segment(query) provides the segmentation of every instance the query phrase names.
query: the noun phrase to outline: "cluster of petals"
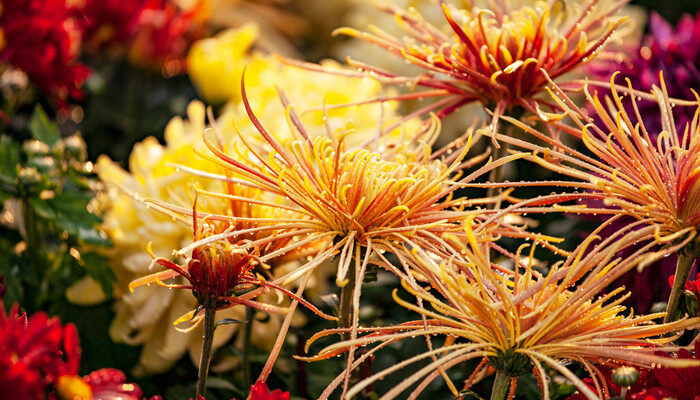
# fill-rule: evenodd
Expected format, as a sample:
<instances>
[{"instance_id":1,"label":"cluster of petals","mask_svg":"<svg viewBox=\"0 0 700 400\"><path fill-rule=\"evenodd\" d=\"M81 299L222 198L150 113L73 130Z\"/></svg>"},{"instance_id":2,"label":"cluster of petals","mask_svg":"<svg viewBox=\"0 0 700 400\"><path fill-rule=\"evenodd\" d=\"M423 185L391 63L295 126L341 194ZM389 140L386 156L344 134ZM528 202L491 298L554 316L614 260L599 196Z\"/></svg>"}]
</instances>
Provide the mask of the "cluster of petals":
<instances>
[{"instance_id":1,"label":"cluster of petals","mask_svg":"<svg viewBox=\"0 0 700 400\"><path fill-rule=\"evenodd\" d=\"M46 93L60 103L70 99L79 99L83 97L82 86L89 72L86 66L82 65L78 60L81 40L79 31L72 17L72 12L67 6L65 0L3 0L0 12L0 61L8 64L25 72L40 91Z\"/></svg>"},{"instance_id":2,"label":"cluster of petals","mask_svg":"<svg viewBox=\"0 0 700 400\"><path fill-rule=\"evenodd\" d=\"M94 399L109 400L113 399L140 400L142 393L137 385L126 382L126 376L120 371L109 368L99 369L82 378L78 375L81 351L78 334L74 325L70 324L63 326L57 318L49 318L44 312L38 312L29 317L14 305L7 314L4 308L0 308L0 385L3 389L0 393L0 400L41 400L48 392L50 398L90 400Z\"/></svg>"}]
</instances>

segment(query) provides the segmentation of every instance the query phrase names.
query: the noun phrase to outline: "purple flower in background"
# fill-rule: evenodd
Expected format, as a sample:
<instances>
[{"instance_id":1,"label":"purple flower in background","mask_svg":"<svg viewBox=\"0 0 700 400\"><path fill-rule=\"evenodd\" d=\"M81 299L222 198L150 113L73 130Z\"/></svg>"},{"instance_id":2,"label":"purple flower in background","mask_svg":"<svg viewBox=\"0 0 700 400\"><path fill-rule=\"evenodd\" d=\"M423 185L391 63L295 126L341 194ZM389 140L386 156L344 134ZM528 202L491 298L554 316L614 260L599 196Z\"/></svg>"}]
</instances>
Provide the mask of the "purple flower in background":
<instances>
[{"instance_id":1,"label":"purple flower in background","mask_svg":"<svg viewBox=\"0 0 700 400\"><path fill-rule=\"evenodd\" d=\"M680 20L676 28L655 12L650 15L649 32L636 47L628 51L630 58L620 63L614 62L598 62L590 65L594 74L606 81L615 71L621 71L620 78L629 78L634 89L650 92L652 85L659 85L659 71L663 72L668 91L669 97L688 100L695 100L692 90L700 91L700 12L694 16L686 14ZM656 135L662 130L658 104L653 101L640 100L638 105L646 127L651 135ZM676 107L673 112L679 133L683 132L683 127L692 120L696 107ZM634 115L630 103L628 112Z\"/></svg>"}]
</instances>

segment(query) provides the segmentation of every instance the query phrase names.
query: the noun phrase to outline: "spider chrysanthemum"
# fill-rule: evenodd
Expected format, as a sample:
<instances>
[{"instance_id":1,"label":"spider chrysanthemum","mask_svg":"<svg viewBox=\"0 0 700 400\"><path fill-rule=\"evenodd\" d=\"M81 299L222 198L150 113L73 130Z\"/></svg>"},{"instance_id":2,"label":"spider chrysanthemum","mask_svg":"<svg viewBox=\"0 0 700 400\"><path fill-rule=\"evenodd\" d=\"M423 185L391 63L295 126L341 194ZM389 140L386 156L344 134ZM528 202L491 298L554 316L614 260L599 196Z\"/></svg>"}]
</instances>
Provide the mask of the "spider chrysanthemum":
<instances>
[{"instance_id":1,"label":"spider chrysanthemum","mask_svg":"<svg viewBox=\"0 0 700 400\"><path fill-rule=\"evenodd\" d=\"M219 310L238 305L242 305L268 312L283 314L286 309L252 300L257 296L271 289L277 290L303 304L319 315L330 319L334 319L322 313L314 306L282 287L264 279L261 275L255 273L254 268L261 263L257 248L247 246L248 240L243 240L233 243L229 240L216 240L218 236L231 229L220 230L222 224L208 221L206 217L200 220L195 206L192 213L194 244L175 252L186 258L181 265L166 258L153 256L153 264L159 264L167 269L138 279L129 284L130 290L155 283L170 289L182 289L191 290L201 309ZM196 310L186 314L174 322L178 324L189 320L193 324L184 331L191 331L203 320L204 315ZM181 276L188 282L186 284L165 282Z\"/></svg>"},{"instance_id":2,"label":"spider chrysanthemum","mask_svg":"<svg viewBox=\"0 0 700 400\"><path fill-rule=\"evenodd\" d=\"M625 307L620 304L630 295L619 296L625 288L618 288L604 295L599 295L611 282L650 254L651 243L624 259L616 258L615 254L654 228L646 227L626 234L620 232L594 245L598 236L590 236L565 260L552 266L546 275L534 269L534 245L510 275L495 272L488 257L488 245L472 239L462 247L471 264L465 268L456 268L448 263L438 263L417 253L415 260L434 270L429 288L411 284L404 278L403 283L405 289L433 307L429 310L402 299L394 291L394 297L398 303L418 313L426 318L388 327L361 328L362 337L328 346L310 360L326 359L355 347L376 344L353 364L353 369L381 348L402 339L425 335L444 338L444 345L400 362L359 383L347 393L347 399L358 394L368 385L414 363L427 360L428 364L393 386L381 399L393 399L413 387L407 398L414 399L434 380L443 375L454 394L458 395L457 388L444 372L470 359L484 358L465 385L465 391L482 369L489 365L510 383L512 396L517 376L533 371L538 380L544 398L548 400L550 394L545 367L550 367L568 379L590 400L608 396L607 389L595 363L616 361L647 368L659 365L674 367L695 366L697 362L658 356L654 351L673 348L668 346L677 336L663 336L683 329L700 327L700 318L686 319L666 324L653 323L664 313L636 316L631 312L624 316ZM565 365L572 361L581 364L594 381L596 390L592 390ZM338 377L320 398L327 398L341 381ZM339 331L330 330L315 335L311 341ZM518 252L526 250L525 244Z\"/></svg>"},{"instance_id":3,"label":"spider chrysanthemum","mask_svg":"<svg viewBox=\"0 0 700 400\"><path fill-rule=\"evenodd\" d=\"M405 10L390 4L380 6L382 10L395 15L397 22L406 33L406 37L398 38L376 27L371 27L372 33L359 31L353 28L340 28L336 32L363 39L426 71L418 76L404 76L397 72L387 71L373 66L369 63L348 59L348 63L363 72L382 81L422 89L397 97L401 99L436 98L434 102L420 109L422 113L435 112L440 118L469 103L478 102L493 110L492 128L496 128L500 115L518 115L525 111L537 114L554 105L541 95L548 82L542 70L554 79L561 78L581 65L587 63L601 52L606 42L627 18L617 15L627 1L536 1L516 0L494 1L468 1L464 8L458 8L442 0L441 4L446 22L444 29L428 23L415 9ZM287 62L314 69L311 65L291 60Z\"/></svg>"},{"instance_id":4,"label":"spider chrysanthemum","mask_svg":"<svg viewBox=\"0 0 700 400\"><path fill-rule=\"evenodd\" d=\"M478 224L490 218L490 232L507 236L536 238L521 227L492 216L496 210L479 210L477 205L489 203L492 199L468 199L455 196L455 190L492 169L524 155L517 153L486 164L466 176L464 170L482 161L486 156L465 159L471 140L470 133L442 151L431 153L429 143L440 123L432 117L433 125L423 125L425 131L418 135L429 142L417 140L412 151L407 151L407 146L384 147L374 151L363 148L345 148L345 141L353 134L351 129L327 130L325 135L313 135L306 130L291 106L287 106L288 123L294 139L283 142L268 132L252 111L242 82L243 102L251 122L257 129L263 142L239 133L239 139L246 149L234 148L236 155L224 151L210 135L205 135L205 143L217 157L212 159L247 186L257 188L276 200L268 206L284 209L289 213L283 218L260 218L254 221L256 231L270 235L278 231L298 238L295 242L260 257L263 262L311 243L317 244L318 252L288 275L276 278L281 285L302 277L298 293L304 290L305 283L316 267L324 261L336 258L338 263L336 281L343 289L340 303L341 325L357 327L361 283L369 266L375 265L399 274L405 273L406 263L402 261L411 248L420 248L436 257L461 259L461 254L442 238L446 235L464 237L464 224L473 222ZM392 253L400 259L399 268L388 261L383 253ZM212 218L236 220L236 215L211 215ZM239 236L244 230L235 229L225 234L231 237ZM248 245L256 248L262 242L253 240Z\"/></svg>"},{"instance_id":5,"label":"spider chrysanthemum","mask_svg":"<svg viewBox=\"0 0 700 400\"><path fill-rule=\"evenodd\" d=\"M570 117L572 125L552 120L549 125L580 138L591 154L585 154L511 118L509 121L552 145L551 149L499 135L495 138L535 151L532 159L543 166L578 180L565 185L587 189L586 197L597 199L603 203L603 207L576 206L571 209L580 212L631 216L642 224L656 227L643 240L651 240L665 246L667 254L677 252L679 256L677 270L678 286L673 288L669 304L669 318L673 318L682 285L700 252L700 164L700 99L692 102L669 98L663 78L660 78L660 87L654 86L651 93L638 92L630 86L622 92L615 84L616 73L611 79L611 93L602 103L596 93L585 92L590 108L594 111L595 120L577 106L554 84L553 98L564 111L561 117ZM637 105L638 97L653 100L657 103L662 127L660 132L648 132L644 122L645 118ZM681 105L685 107L694 106L696 110L693 119L682 127L677 127L674 119L673 108Z\"/></svg>"}]
</instances>

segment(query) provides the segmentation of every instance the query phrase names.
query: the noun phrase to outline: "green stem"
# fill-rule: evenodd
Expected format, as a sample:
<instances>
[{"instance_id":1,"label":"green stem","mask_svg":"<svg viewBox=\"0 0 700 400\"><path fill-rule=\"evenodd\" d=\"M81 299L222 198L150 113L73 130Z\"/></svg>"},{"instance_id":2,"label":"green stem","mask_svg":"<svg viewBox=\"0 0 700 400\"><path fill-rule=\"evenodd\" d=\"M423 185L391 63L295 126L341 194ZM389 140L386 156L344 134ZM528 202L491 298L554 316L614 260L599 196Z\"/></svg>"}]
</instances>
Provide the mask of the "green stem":
<instances>
[{"instance_id":1,"label":"green stem","mask_svg":"<svg viewBox=\"0 0 700 400\"><path fill-rule=\"evenodd\" d=\"M346 285L342 287L341 292L338 324L339 328L349 328L352 324L352 303L353 295L356 285L355 272L355 263L351 262L348 269L348 281ZM341 335L342 340L348 340L350 337L350 333L346 332Z\"/></svg>"},{"instance_id":2,"label":"green stem","mask_svg":"<svg viewBox=\"0 0 700 400\"><path fill-rule=\"evenodd\" d=\"M674 281L666 310L666 315L664 319L664 323L672 322L676 319L676 315L679 307L682 294L691 269L694 263L695 257L694 252L682 250L677 253L678 258Z\"/></svg>"},{"instance_id":3,"label":"green stem","mask_svg":"<svg viewBox=\"0 0 700 400\"><path fill-rule=\"evenodd\" d=\"M215 331L215 318L216 308L204 308L204 326L202 350L199 366L199 372L197 384L196 396L204 396L206 388L206 383L212 351L214 331Z\"/></svg>"},{"instance_id":4,"label":"green stem","mask_svg":"<svg viewBox=\"0 0 700 400\"><path fill-rule=\"evenodd\" d=\"M244 379L244 388L249 388L251 385L251 376L250 359L251 349L252 329L254 322L255 313L255 309L251 307L246 307L246 323L244 331L243 357Z\"/></svg>"},{"instance_id":5,"label":"green stem","mask_svg":"<svg viewBox=\"0 0 700 400\"><path fill-rule=\"evenodd\" d=\"M29 197L22 200L22 215L26 236L25 241L26 239L27 250L32 254L40 249L36 217L31 206Z\"/></svg>"},{"instance_id":6,"label":"green stem","mask_svg":"<svg viewBox=\"0 0 700 400\"><path fill-rule=\"evenodd\" d=\"M497 370L493 386L491 395L490 400L504 400L506 397L510 388L511 377L507 374L501 371Z\"/></svg>"}]
</instances>

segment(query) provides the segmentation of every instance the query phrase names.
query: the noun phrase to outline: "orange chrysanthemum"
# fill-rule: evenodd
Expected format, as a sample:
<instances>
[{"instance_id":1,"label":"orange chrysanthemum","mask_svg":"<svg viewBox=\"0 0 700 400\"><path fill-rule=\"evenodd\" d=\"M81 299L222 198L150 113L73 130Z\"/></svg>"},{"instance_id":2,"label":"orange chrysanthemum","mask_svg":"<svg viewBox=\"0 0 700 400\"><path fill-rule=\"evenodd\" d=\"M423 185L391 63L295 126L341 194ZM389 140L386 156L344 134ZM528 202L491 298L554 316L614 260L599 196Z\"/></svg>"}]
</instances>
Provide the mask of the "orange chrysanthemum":
<instances>
[{"instance_id":1,"label":"orange chrysanthemum","mask_svg":"<svg viewBox=\"0 0 700 400\"><path fill-rule=\"evenodd\" d=\"M419 336L441 336L446 339L444 345L403 361L364 380L349 390L344 398L351 398L373 382L414 363L431 358L429 363L394 386L380 399L392 399L413 387L408 399L413 400L436 378L443 376L456 397L459 393L444 371L471 359L484 358L467 382L466 390L484 367L489 365L510 382L512 396L517 376L533 371L538 378L544 398L549 399L547 374L542 366L547 365L566 377L590 400L608 396L607 389L595 364L602 360L614 360L645 368L661 365L669 367L698 366L700 362L659 356L654 351L674 349L666 346L678 336L663 336L680 330L700 327L700 318L685 319L666 324L656 324L651 322L665 313L638 316L622 315L626 308L620 304L630 295L618 296L625 288L618 288L605 295L598 296L615 279L648 257L659 257L654 253L647 253L654 244L643 246L626 259L617 259L616 254L653 230L651 226L625 233L619 232L592 246L599 236L591 235L563 261L552 266L546 275L534 270L534 245L530 249L530 254L515 265L515 271L509 274L498 274L492 267L488 254L488 244L479 242L472 236L462 248L470 264L464 268L457 268L447 262L438 263L418 252L415 261L434 271L428 288L402 280L404 289L432 306L433 311L403 300L394 291L394 298L399 304L422 315L423 319L389 327L359 328L366 335L357 339L330 345L309 360L327 359L356 347L377 344L354 362L351 368L355 368L381 348L402 339ZM582 364L594 381L597 392L591 389L565 366L570 360ZM326 399L342 382L342 374L325 390L319 399ZM321 337L341 332L340 328L316 334L306 346ZM524 251L528 245L523 245L518 252Z\"/></svg>"},{"instance_id":2,"label":"orange chrysanthemum","mask_svg":"<svg viewBox=\"0 0 700 400\"><path fill-rule=\"evenodd\" d=\"M680 276L669 301L669 318L673 318L681 290L696 257L700 256L700 241L697 236L700 231L700 108L696 111L694 119L684 127L676 127L672 109L678 104L700 106L700 100L689 102L669 98L661 75L661 87L654 87L651 93L636 92L628 82L628 90L617 87L614 74L610 82L611 91L604 107L597 94L584 90L590 106L595 114L595 121L583 110L577 107L555 84L553 98L564 111L561 115L550 120L550 126L580 138L592 155L587 155L509 117L509 121L552 145L552 149L496 134L495 138L534 151L531 159L549 169L577 179L577 182L559 183L564 185L587 189L588 193L578 196L597 199L604 203L602 207L590 208L584 204L566 209L576 212L632 216L641 224L656 227L642 239L664 245L667 255L678 251L679 261L676 273ZM638 97L655 101L659 106L662 125L662 132L648 132L637 106ZM631 93L630 106L626 106L622 92ZM573 126L556 120L567 117L573 121ZM629 109L635 110L630 116Z\"/></svg>"}]
</instances>

